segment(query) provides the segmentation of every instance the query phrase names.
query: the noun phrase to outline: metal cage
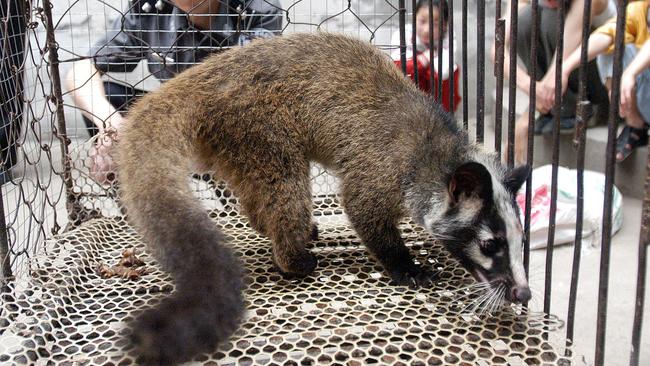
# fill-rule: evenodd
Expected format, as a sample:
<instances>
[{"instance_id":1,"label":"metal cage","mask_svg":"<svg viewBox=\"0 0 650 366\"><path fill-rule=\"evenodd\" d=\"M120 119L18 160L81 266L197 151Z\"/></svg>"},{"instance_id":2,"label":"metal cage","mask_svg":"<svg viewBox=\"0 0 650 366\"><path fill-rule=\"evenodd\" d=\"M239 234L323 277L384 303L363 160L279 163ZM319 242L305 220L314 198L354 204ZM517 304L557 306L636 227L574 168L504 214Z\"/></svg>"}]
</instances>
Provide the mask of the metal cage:
<instances>
[{"instance_id":1,"label":"metal cage","mask_svg":"<svg viewBox=\"0 0 650 366\"><path fill-rule=\"evenodd\" d=\"M337 179L317 164L312 167L314 214L321 234L311 247L321 263L315 273L304 280L286 280L272 270L269 240L252 230L239 210L237 198L226 184L198 174L187 178L216 225L221 226L247 267L247 315L241 328L228 343L211 354L196 355L197 364L307 364L478 365L559 364L636 365L650 362L650 338L642 336L645 289L649 179L645 170L645 149L639 149L627 165L615 165L615 147L623 52L623 30L627 1L617 2L617 32L608 127L601 127L602 142L590 139L586 129L592 107L586 96L587 72L580 72L576 126L571 136L560 135L561 119L555 118L548 136L535 136L533 128L527 128L525 161L536 166L551 163L549 228L544 249L534 249L525 241L525 262L534 297L527 307L490 304L470 287L474 281L425 231L407 218L401 223L402 235L417 260L440 271L440 280L433 288L416 290L393 286L354 233L339 202ZM0 90L2 96L0 222L1 295L0 306L0 364L133 364L127 321L174 290L172 280L160 270L120 211L118 187L93 180L94 149L101 147L105 134L93 134L85 119L99 118L99 112L76 105L68 81L85 63L116 55L128 59L93 79L128 87L128 95L155 90L166 78L149 71L145 60L157 59L164 69L177 61L169 55L175 52L218 52L241 45L231 41L253 33L257 14L250 10L251 1L221 1L222 17L238 27L208 36L223 40L193 47L176 44L163 53L159 45L138 41L138 47L105 51L95 40L123 37L130 10L156 18L176 5L170 0L2 0ZM418 83L427 76L433 103L448 103L459 124L470 131L472 138L499 152L510 167L515 164L515 121L528 106L529 127L535 123L535 83L530 83L529 98L516 91L517 50L504 44L517 44L518 0L509 3L512 16L504 19L501 1L448 1L448 30L438 21L439 33L445 35L450 52L444 53L442 40L429 49L429 73L418 75L417 58L421 48L416 39L416 1L365 0L351 1L258 1L274 9L282 24L272 34L325 31L349 33L386 51L405 72ZM574 167L577 214L573 240L567 245L555 247L560 165ZM583 231L585 171L597 166L605 175L600 231L592 234L597 246L584 245ZM625 239L615 245L613 206L622 200L614 182L625 196ZM571 2L558 2L556 72L561 75L564 17ZM110 277L112 265L134 250L146 266ZM444 86L434 70L442 70L445 62L459 83ZM521 198L528 209L533 203L532 176ZM531 228L531 210L525 209L524 226L528 235ZM592 0L584 0L583 19L589 20ZM529 5L535 20L540 6L536 0ZM582 44L588 44L589 27L583 27ZM531 27L531 40L539 35L539 23ZM558 88L555 95L556 109L564 97ZM429 44L433 44L433 22L429 21ZM494 44L495 63L489 62L490 45ZM582 53L581 71L587 63L587 51ZM531 47L531 60L536 58L537 47ZM462 100L455 110L454 94ZM537 74L534 67L529 71L533 80ZM509 100L504 110L504 90Z\"/></svg>"}]
</instances>

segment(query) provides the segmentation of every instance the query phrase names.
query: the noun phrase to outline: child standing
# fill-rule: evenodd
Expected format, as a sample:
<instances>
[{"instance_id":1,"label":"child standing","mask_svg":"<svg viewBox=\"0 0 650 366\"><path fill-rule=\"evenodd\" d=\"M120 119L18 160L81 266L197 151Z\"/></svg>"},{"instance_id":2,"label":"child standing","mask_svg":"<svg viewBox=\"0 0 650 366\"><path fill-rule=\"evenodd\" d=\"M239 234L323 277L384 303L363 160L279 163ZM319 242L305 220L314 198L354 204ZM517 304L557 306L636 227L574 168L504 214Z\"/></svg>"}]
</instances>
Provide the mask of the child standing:
<instances>
[{"instance_id":1,"label":"child standing","mask_svg":"<svg viewBox=\"0 0 650 366\"><path fill-rule=\"evenodd\" d=\"M433 34L430 38L429 29L429 0L419 0L414 10L416 17L416 61L418 76L418 87L428 93L432 93L437 96L438 77L443 81L441 100L443 107L448 111L455 111L461 99L458 86L459 69L455 63L451 68L449 62L449 52L453 52L456 48L456 41L454 36L453 44L450 48L448 32L448 6L446 0L432 0ZM407 59L406 68L407 74L410 78L415 79L412 45L414 41L407 39ZM391 52L391 56L398 67L401 67L400 50L396 49ZM453 106L449 105L450 84L453 83ZM393 35L392 44L399 44L399 31ZM435 83L431 86L431 65L433 65L434 72L433 77ZM438 71L438 57L442 57L442 69ZM439 34L440 22L442 22L443 34ZM433 61L430 60L430 52L432 48L434 57ZM438 55L440 42L442 45L442 54ZM434 43L429 44L432 38Z\"/></svg>"}]
</instances>

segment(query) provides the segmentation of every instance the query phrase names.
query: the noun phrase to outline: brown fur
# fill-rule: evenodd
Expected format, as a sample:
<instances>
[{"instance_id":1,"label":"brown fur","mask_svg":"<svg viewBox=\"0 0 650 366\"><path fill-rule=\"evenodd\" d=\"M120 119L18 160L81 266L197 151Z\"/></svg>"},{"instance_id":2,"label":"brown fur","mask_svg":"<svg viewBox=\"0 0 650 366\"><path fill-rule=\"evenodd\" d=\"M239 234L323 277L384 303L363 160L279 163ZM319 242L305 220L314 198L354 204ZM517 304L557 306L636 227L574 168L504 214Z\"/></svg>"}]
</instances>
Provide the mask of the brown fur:
<instances>
[{"instance_id":1,"label":"brown fur","mask_svg":"<svg viewBox=\"0 0 650 366\"><path fill-rule=\"evenodd\" d=\"M159 91L144 96L129 113L130 124L121 132L118 161L123 200L129 215L161 263L175 278L178 291L158 308L141 316L134 331L144 363L163 364L182 361L223 341L235 330L243 311L241 268L223 243L223 239L189 191L186 179L195 162L228 181L240 198L253 227L272 240L275 264L287 275L305 276L313 271L317 260L305 247L312 235L309 161L319 161L341 177L343 201L354 229L398 284L426 284L431 277L415 265L400 236L396 223L402 218L405 195L413 189L423 196L410 198L416 205L425 205L430 191L446 191L449 174L469 155L465 134L458 132L454 122L401 74L388 57L370 45L344 36L323 33L294 35L261 41L214 56L165 83Z\"/></svg>"}]
</instances>

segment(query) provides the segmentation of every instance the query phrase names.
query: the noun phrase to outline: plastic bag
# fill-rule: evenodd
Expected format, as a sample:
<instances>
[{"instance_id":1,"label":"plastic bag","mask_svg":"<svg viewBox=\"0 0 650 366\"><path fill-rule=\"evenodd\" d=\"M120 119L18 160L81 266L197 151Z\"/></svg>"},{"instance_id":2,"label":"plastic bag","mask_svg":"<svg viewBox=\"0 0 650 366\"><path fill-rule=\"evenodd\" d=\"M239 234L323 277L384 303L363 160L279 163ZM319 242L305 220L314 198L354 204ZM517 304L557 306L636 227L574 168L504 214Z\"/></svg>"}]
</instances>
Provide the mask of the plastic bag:
<instances>
[{"instance_id":1,"label":"plastic bag","mask_svg":"<svg viewBox=\"0 0 650 366\"><path fill-rule=\"evenodd\" d=\"M530 235L530 245L531 249L543 248L547 246L550 213L552 166L547 165L534 169L532 175L532 189ZM557 184L558 190L555 223L556 223L554 245L574 242L577 217L577 171L565 168L559 166ZM600 244L603 212L605 181L605 174L584 170L584 185L583 242L594 247ZM622 195L615 186L613 190L612 212L613 216L612 227L612 235L620 229L623 221L622 210ZM522 223L524 219L525 193L525 184L517 195L516 199L520 208Z\"/></svg>"}]
</instances>

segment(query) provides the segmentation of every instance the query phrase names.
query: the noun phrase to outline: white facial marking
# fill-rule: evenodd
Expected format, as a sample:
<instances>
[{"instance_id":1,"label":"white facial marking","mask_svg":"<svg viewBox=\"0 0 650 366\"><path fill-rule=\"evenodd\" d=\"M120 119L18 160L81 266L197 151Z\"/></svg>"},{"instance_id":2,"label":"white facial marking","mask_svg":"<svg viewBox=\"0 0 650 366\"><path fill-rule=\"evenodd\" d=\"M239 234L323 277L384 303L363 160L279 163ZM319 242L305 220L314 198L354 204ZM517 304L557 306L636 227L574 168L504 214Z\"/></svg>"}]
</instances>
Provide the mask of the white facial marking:
<instances>
[{"instance_id":1,"label":"white facial marking","mask_svg":"<svg viewBox=\"0 0 650 366\"><path fill-rule=\"evenodd\" d=\"M470 246L470 247L467 253L474 263L479 265L485 270L491 270L493 265L493 259L484 255L479 248L478 244L474 244Z\"/></svg>"},{"instance_id":2,"label":"white facial marking","mask_svg":"<svg viewBox=\"0 0 650 366\"><path fill-rule=\"evenodd\" d=\"M493 198L498 214L503 220L506 227L510 268L511 273L516 286L524 287L528 286L523 264L522 228L515 210L511 203L511 196L501 181L504 174L503 169L496 158L490 154L484 152L483 148L477 146L469 158L484 165L492 177ZM421 220L427 230L443 240L445 228L470 225L482 207L482 200L470 198L461 200L458 214L450 218L444 216L449 207L448 197L443 195L431 198L429 211L423 216ZM495 261L481 252L478 241L493 239L494 234L484 227L477 234L477 240L470 244L467 254L473 262L487 270L491 269ZM498 257L504 255L503 250L494 254Z\"/></svg>"},{"instance_id":3,"label":"white facial marking","mask_svg":"<svg viewBox=\"0 0 650 366\"><path fill-rule=\"evenodd\" d=\"M494 190L494 198L502 218L506 226L507 239L509 247L509 256L511 269L515 285L524 287L528 285L524 269L522 253L523 249L522 244L523 240L522 229L518 216L513 208L510 204L511 200L509 194L500 182L494 182L493 178Z\"/></svg>"},{"instance_id":4,"label":"white facial marking","mask_svg":"<svg viewBox=\"0 0 650 366\"><path fill-rule=\"evenodd\" d=\"M482 225L481 226L481 227L479 231L478 230L477 239L485 241L493 239L494 237L490 230L486 226Z\"/></svg>"},{"instance_id":5,"label":"white facial marking","mask_svg":"<svg viewBox=\"0 0 650 366\"><path fill-rule=\"evenodd\" d=\"M482 206L482 200L472 197L461 200L458 204L458 214L446 218L445 214L449 208L450 203L447 197L443 200L438 197L432 197L430 201L430 209L422 219L422 223L427 230L433 235L442 238L440 235L444 236L446 229L462 226L466 226L472 223Z\"/></svg>"},{"instance_id":6,"label":"white facial marking","mask_svg":"<svg viewBox=\"0 0 650 366\"><path fill-rule=\"evenodd\" d=\"M484 255L480 249L478 241L471 244L467 253L474 263L480 265L483 269L487 270L491 270L494 264L494 260L488 256ZM480 240L488 240L493 239L493 235L487 227L481 226L478 232L477 239Z\"/></svg>"},{"instance_id":7,"label":"white facial marking","mask_svg":"<svg viewBox=\"0 0 650 366\"><path fill-rule=\"evenodd\" d=\"M477 214L482 208L482 200L477 198L467 198L459 201L459 212L454 221L460 224L466 225L472 222L475 218Z\"/></svg>"},{"instance_id":8,"label":"white facial marking","mask_svg":"<svg viewBox=\"0 0 650 366\"><path fill-rule=\"evenodd\" d=\"M480 151L483 148L479 148L474 155L475 160L483 164L488 170L492 176L493 194L493 199L497 207L497 209L506 226L510 265L513 278L516 286L528 287L523 262L523 248L522 243L523 236L522 229L519 218L514 209L510 204L511 200L510 195L500 180L503 174L502 168L498 167L496 161L488 158L488 155Z\"/></svg>"}]
</instances>

